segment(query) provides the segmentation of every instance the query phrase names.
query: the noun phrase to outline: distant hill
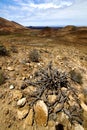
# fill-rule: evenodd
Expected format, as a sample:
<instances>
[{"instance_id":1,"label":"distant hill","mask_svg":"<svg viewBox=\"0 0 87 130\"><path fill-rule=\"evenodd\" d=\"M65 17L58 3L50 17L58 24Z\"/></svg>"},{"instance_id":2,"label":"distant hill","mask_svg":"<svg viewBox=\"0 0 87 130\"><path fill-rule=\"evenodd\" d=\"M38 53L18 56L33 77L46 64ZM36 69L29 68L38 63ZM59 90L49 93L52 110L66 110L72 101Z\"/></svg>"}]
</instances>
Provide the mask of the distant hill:
<instances>
[{"instance_id":1,"label":"distant hill","mask_svg":"<svg viewBox=\"0 0 87 130\"><path fill-rule=\"evenodd\" d=\"M54 37L56 37L60 40L68 42L76 42L74 43L79 42L86 43L87 45L87 27L79 27L71 25L66 26L61 28L51 28L49 27L41 29L41 30L39 34L40 37L49 37L47 36L52 37L56 38Z\"/></svg>"},{"instance_id":2,"label":"distant hill","mask_svg":"<svg viewBox=\"0 0 87 130\"><path fill-rule=\"evenodd\" d=\"M24 29L28 29L27 28L13 21L10 21L1 17L0 18L0 34L7 34L17 32L19 32Z\"/></svg>"}]
</instances>

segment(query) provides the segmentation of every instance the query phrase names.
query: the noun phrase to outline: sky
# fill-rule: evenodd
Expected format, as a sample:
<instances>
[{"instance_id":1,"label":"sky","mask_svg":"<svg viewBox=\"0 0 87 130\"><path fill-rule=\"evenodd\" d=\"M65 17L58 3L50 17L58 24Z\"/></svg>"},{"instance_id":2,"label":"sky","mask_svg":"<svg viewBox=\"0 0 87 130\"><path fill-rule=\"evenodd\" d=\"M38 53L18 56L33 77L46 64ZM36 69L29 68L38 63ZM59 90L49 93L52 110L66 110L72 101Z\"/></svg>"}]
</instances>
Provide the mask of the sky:
<instances>
[{"instance_id":1,"label":"sky","mask_svg":"<svg viewBox=\"0 0 87 130\"><path fill-rule=\"evenodd\" d=\"M87 0L0 0L0 17L6 18L6 19L17 22L25 26L64 26L68 25L83 26L87 26Z\"/></svg>"}]
</instances>

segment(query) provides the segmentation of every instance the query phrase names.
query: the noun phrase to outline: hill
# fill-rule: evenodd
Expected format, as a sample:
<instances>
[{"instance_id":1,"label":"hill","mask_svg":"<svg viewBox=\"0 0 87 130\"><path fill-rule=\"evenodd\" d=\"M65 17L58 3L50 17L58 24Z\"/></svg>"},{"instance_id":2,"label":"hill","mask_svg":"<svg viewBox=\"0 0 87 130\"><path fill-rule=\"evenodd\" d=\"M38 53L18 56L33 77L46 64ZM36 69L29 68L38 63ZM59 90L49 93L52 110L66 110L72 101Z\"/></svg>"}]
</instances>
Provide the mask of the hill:
<instances>
[{"instance_id":1,"label":"hill","mask_svg":"<svg viewBox=\"0 0 87 130\"><path fill-rule=\"evenodd\" d=\"M23 26L13 21L10 21L1 17L0 18L0 34L7 34L16 32L20 32L21 30L28 29Z\"/></svg>"}]
</instances>

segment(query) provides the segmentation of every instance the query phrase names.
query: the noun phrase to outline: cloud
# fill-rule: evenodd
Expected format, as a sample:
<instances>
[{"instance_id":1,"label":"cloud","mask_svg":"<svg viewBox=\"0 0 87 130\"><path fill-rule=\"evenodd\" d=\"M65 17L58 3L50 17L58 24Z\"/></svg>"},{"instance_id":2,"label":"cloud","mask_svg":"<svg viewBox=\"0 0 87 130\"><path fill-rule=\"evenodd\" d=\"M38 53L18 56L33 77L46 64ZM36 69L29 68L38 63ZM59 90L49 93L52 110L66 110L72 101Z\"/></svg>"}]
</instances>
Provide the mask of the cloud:
<instances>
[{"instance_id":1,"label":"cloud","mask_svg":"<svg viewBox=\"0 0 87 130\"><path fill-rule=\"evenodd\" d=\"M57 3L57 5L53 3L50 3L38 4L31 3L30 6L30 7L34 8L43 9L55 8L53 9L62 8L66 6L67 7L72 5L72 2L62 2L58 5Z\"/></svg>"},{"instance_id":2,"label":"cloud","mask_svg":"<svg viewBox=\"0 0 87 130\"><path fill-rule=\"evenodd\" d=\"M2 4L4 5L0 7L0 16L3 17L4 17L10 20L13 20L24 25L35 25L39 26L44 25L48 26L53 25L65 25L69 24L80 25L82 24L87 25L87 9L86 4L87 6L87 0L54 0L21 0L11 0L14 2L8 5L6 4ZM10 0L6 0L8 1Z\"/></svg>"}]
</instances>

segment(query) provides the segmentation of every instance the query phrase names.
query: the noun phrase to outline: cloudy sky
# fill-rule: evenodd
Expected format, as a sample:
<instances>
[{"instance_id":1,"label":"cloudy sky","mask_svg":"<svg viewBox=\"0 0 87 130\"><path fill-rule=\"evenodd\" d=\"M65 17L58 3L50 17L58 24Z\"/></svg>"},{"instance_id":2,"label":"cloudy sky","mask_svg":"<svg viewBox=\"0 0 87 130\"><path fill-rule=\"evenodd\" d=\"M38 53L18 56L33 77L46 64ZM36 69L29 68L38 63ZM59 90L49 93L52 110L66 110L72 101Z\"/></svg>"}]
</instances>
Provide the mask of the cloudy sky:
<instances>
[{"instance_id":1,"label":"cloudy sky","mask_svg":"<svg viewBox=\"0 0 87 130\"><path fill-rule=\"evenodd\" d=\"M0 17L6 18L6 19L18 22L19 23L26 26L57 26L64 25L62 26L68 25L87 26L87 0L0 0Z\"/></svg>"}]
</instances>

